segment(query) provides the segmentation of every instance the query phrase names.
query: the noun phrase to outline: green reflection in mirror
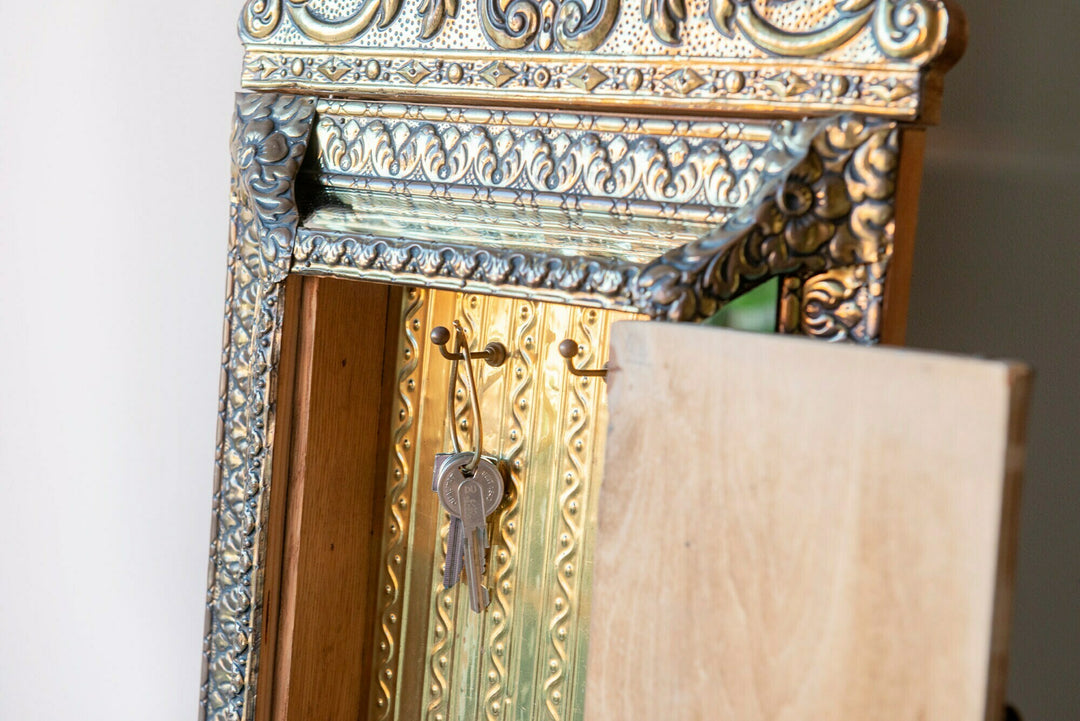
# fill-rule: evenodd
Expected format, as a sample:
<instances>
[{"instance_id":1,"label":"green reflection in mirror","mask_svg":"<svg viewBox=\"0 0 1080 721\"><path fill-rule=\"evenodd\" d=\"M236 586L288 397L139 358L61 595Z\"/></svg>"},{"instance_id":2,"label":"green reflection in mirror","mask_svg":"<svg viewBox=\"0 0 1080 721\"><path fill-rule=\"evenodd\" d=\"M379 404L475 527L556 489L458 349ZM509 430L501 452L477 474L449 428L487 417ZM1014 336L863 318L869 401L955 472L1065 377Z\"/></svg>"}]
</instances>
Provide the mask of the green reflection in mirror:
<instances>
[{"instance_id":1,"label":"green reflection in mirror","mask_svg":"<svg viewBox=\"0 0 1080 721\"><path fill-rule=\"evenodd\" d=\"M757 332L774 332L776 328L779 287L779 278L774 278L739 297L722 308L705 322L705 324Z\"/></svg>"}]
</instances>

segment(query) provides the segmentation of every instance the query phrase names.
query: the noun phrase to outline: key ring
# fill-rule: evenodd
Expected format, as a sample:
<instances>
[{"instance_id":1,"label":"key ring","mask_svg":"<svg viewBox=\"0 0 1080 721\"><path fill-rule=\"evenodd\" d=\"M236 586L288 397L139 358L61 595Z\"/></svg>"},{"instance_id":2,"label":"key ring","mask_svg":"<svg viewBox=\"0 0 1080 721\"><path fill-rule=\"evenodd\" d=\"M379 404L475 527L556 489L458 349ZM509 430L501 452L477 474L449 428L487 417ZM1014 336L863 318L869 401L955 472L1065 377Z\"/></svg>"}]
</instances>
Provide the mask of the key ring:
<instances>
[{"instance_id":1,"label":"key ring","mask_svg":"<svg viewBox=\"0 0 1080 721\"><path fill-rule=\"evenodd\" d=\"M452 358L450 367L449 384L447 395L447 406L446 410L450 428L450 433L453 452L456 454L461 452L461 448L455 416L455 396L457 384L458 372L458 366L461 347L461 337L455 332L455 342L454 357Z\"/></svg>"},{"instance_id":2,"label":"key ring","mask_svg":"<svg viewBox=\"0 0 1080 721\"><path fill-rule=\"evenodd\" d=\"M482 454L482 439L483 433L477 386L474 373L471 353L465 331L461 323L455 319L453 323L455 331L455 355L462 354L466 363L466 383L470 397L470 401L473 411L473 458L465 467L466 474L472 474L479 464ZM451 423L451 440L455 453L460 452L461 448L455 421L454 404L454 398L457 382L458 359L454 358L451 362L451 387L448 399L447 410Z\"/></svg>"},{"instance_id":3,"label":"key ring","mask_svg":"<svg viewBox=\"0 0 1080 721\"><path fill-rule=\"evenodd\" d=\"M477 386L474 374L471 352L469 348L468 340L463 327L459 321L455 320L453 326L459 338L456 342L460 347L466 362L466 381L470 396L470 400L473 410L473 458L465 467L466 474L471 475L476 469L479 464L482 453L482 439L483 433ZM452 361L452 369L455 386L456 382L456 361ZM455 427L454 432L455 450L458 446ZM452 407L452 399L448 407Z\"/></svg>"}]
</instances>

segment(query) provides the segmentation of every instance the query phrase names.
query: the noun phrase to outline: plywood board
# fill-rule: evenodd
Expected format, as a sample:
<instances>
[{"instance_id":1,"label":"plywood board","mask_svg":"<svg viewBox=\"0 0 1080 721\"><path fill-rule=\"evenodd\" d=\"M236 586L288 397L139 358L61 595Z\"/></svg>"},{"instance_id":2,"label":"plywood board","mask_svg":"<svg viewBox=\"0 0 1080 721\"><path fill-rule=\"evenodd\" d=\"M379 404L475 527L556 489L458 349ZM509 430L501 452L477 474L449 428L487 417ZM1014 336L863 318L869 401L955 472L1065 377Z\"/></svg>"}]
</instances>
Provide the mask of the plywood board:
<instances>
[{"instance_id":1,"label":"plywood board","mask_svg":"<svg viewBox=\"0 0 1080 721\"><path fill-rule=\"evenodd\" d=\"M619 323L613 331L609 399L611 423L600 506L586 703L586 721L652 719L759 721L900 721L984 721L1000 714L1028 375L1021 365L895 350L833 346L803 339L654 323Z\"/></svg>"}]
</instances>

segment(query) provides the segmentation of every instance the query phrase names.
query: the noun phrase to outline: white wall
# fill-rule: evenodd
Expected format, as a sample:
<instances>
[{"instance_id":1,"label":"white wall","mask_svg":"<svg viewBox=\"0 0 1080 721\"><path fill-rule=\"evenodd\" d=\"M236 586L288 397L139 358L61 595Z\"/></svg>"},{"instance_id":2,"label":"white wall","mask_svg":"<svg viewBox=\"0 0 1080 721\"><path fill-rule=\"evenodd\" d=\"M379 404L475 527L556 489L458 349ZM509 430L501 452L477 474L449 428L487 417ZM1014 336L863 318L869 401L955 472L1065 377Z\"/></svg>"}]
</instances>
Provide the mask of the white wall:
<instances>
[{"instance_id":1,"label":"white wall","mask_svg":"<svg viewBox=\"0 0 1080 721\"><path fill-rule=\"evenodd\" d=\"M196 713L205 579L226 236L229 120L240 67L240 46L234 32L239 0L167 2L3 1L3 40L0 44L0 505L0 721L142 719L191 721ZM1080 269L1076 195L1080 142L1075 132L1078 4L1069 0L1019 4L968 0L973 46L948 83L944 124L931 133L910 338L914 345L1020 357L1036 363L1040 374L1034 408L1011 691L1029 721L1075 718L1080 704L1080 492L1076 483L1079 393L1078 294L1070 287Z\"/></svg>"},{"instance_id":2,"label":"white wall","mask_svg":"<svg viewBox=\"0 0 1080 721\"><path fill-rule=\"evenodd\" d=\"M238 2L217 0L165 2L4 1L0 69L0 423L0 721L194 720L197 708L218 379L228 202L227 143L241 54L235 31Z\"/></svg>"}]
</instances>

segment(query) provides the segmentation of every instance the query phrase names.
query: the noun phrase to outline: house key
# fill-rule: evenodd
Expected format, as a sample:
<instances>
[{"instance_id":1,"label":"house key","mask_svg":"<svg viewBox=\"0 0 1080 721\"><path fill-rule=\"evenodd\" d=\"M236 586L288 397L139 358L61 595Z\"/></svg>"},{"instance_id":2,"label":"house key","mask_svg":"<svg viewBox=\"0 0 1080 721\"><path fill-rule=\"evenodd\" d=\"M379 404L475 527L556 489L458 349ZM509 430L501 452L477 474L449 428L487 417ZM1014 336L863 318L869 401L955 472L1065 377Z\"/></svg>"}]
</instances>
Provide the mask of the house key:
<instances>
[{"instance_id":1,"label":"house key","mask_svg":"<svg viewBox=\"0 0 1080 721\"><path fill-rule=\"evenodd\" d=\"M464 543L464 562L470 597L470 605L474 612L479 612L489 604L488 589L482 584L486 564L484 551L488 544L486 519L498 506L503 496L504 486L502 474L491 459L480 457L475 471L468 473L468 459L455 459L448 463L439 479L438 490L440 499L452 517L451 531L455 522L461 524L459 533ZM456 583L457 578L452 578L449 587Z\"/></svg>"},{"instance_id":2,"label":"house key","mask_svg":"<svg viewBox=\"0 0 1080 721\"><path fill-rule=\"evenodd\" d=\"M460 580L464 555L464 538L460 518L451 513L451 519L447 537L447 547L443 580L444 588L450 589ZM457 462L467 462L473 458L472 452L440 453L435 456L433 467L432 492L438 492L439 482L450 464Z\"/></svg>"}]
</instances>

